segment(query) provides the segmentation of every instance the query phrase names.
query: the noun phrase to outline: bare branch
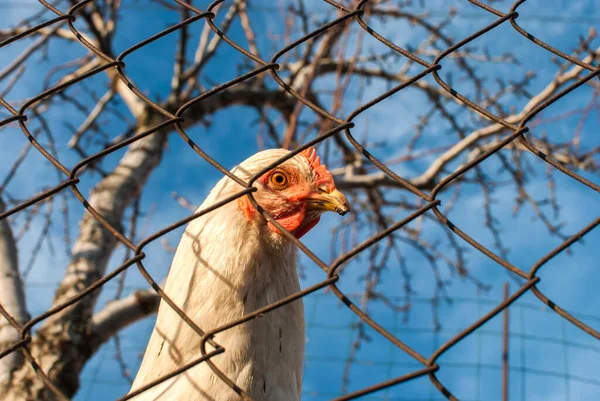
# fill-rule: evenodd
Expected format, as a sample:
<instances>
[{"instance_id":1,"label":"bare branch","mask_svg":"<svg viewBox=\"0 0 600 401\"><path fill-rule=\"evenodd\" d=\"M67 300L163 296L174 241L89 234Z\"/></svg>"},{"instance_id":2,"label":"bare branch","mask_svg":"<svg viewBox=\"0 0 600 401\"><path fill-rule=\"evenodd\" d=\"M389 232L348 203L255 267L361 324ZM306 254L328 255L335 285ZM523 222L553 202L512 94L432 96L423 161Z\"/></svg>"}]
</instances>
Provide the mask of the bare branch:
<instances>
[{"instance_id":1,"label":"bare branch","mask_svg":"<svg viewBox=\"0 0 600 401\"><path fill-rule=\"evenodd\" d=\"M500 133L506 129L502 124L494 124L471 132L432 162L426 171L422 174L409 180L415 187L426 189L432 187L435 179L442 173L447 165L477 145L483 140ZM563 73L558 75L544 88L537 94L530 99L520 112L506 117L505 120L514 124L519 122L525 115L561 89L566 84L578 78L584 70L581 66L576 66ZM356 175L353 166L347 166L331 172L338 177L338 187L346 189L365 187L376 187L384 186L401 188L402 186L383 172L379 172L366 175ZM589 55L582 61L589 63L600 54L600 48L597 48L594 55Z\"/></svg>"},{"instance_id":2,"label":"bare branch","mask_svg":"<svg viewBox=\"0 0 600 401\"><path fill-rule=\"evenodd\" d=\"M72 148L77 146L81 137L85 134L96 121L99 116L103 111L105 107L112 99L115 93L113 89L109 89L96 104L86 119L77 130L69 141L68 146Z\"/></svg>"},{"instance_id":3,"label":"bare branch","mask_svg":"<svg viewBox=\"0 0 600 401\"><path fill-rule=\"evenodd\" d=\"M160 298L152 288L148 290L139 290L124 298L110 302L100 311L92 317L92 327L91 331L95 342L95 346L98 347L126 327L157 312Z\"/></svg>"},{"instance_id":4,"label":"bare branch","mask_svg":"<svg viewBox=\"0 0 600 401\"><path fill-rule=\"evenodd\" d=\"M220 36L215 33L209 43L208 38L211 31L209 24L206 24L201 34L200 41L195 53L193 63L182 75L182 80L186 80L187 87L183 95L184 98L188 98L196 87L198 80L198 74L210 59L214 56L219 45L222 41ZM238 12L240 0L236 0L229 8L219 29L226 34ZM215 11L219 9L220 3L215 9Z\"/></svg>"}]
</instances>

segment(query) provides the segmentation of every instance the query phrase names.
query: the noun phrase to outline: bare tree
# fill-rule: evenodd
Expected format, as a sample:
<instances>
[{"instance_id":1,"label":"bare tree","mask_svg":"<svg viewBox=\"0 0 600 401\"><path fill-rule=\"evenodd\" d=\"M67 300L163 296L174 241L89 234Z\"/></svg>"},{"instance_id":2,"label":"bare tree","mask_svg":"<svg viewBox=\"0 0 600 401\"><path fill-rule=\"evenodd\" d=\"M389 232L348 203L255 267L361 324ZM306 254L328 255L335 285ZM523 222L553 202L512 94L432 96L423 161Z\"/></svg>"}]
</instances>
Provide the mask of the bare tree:
<instances>
[{"instance_id":1,"label":"bare tree","mask_svg":"<svg viewBox=\"0 0 600 401\"><path fill-rule=\"evenodd\" d=\"M432 80L417 79L420 59L430 62L461 39L465 24L451 7L443 18L428 15L425 8L409 1L373 1L361 6L364 11L332 27L282 55L277 72L289 90L282 89L265 73L241 82L192 104L184 113L181 127L209 126L212 114L240 105L256 115L257 146L295 148L335 127L329 118L309 111L290 91L344 121L354 107L368 102L377 93L406 83L424 99L424 107L415 114L416 123L401 140L403 151L382 162L392 170L380 171L372 155L393 144L390 138L375 143L365 136L362 152L338 135L322 143L320 151L333 172L338 188L348 193L356 206L350 219L334 229L332 256L342 255L358 243L359 231L367 230L367 237L388 228L398 219L398 213L411 213L424 205L421 198L410 195L432 190L448 175L498 145L510 130L483 114L469 111L455 94ZM169 136L175 132L173 124L163 124L170 116L159 113L158 108L171 113L208 92L205 70L222 61L228 33L238 26L246 40L240 46L263 60L322 25L348 14L359 2L335 8L323 1L315 14L313 2L291 1L285 5L253 6L242 0L220 3L213 10L220 35L196 13L192 2L158 0L133 7L163 7L166 12L178 11L181 25L170 34L179 36L172 63L171 87L168 95L151 107L138 89L140 83L128 85L118 65L104 70L105 81L68 87L29 106L30 128L53 156L66 151L82 159L142 133L153 132L130 143L115 166L99 158L84 167L101 177L86 200L110 225L132 240L138 224L139 203L149 177L162 161ZM98 307L99 288L74 304L42 319L29 344L30 355L14 352L0 359L0 391L12 400L53 400L54 396L25 359L35 360L57 388L70 397L79 389L79 372L100 347L128 326L156 312L159 298L154 290L141 290ZM55 308L97 282L109 269L109 261L120 241L87 210L81 217L78 232L71 246L68 218L70 199L61 192L0 221L0 304L20 325L29 320L21 276L27 274L29 266L18 266L18 238L31 229L32 220L40 221L42 228L34 254L47 238L53 220L65 215L64 244L71 256L51 306ZM54 6L63 10L73 5L77 30L68 29L66 20L27 33L28 43L18 39L9 45L21 51L0 73L3 100L24 82L27 70L47 61L47 76L36 83L41 91L89 74L119 56L115 44L127 5L117 0L95 2L57 1ZM598 174L597 147L581 144L577 129L569 141L559 141L543 135L532 136L527 143L516 140L494 155L494 168L477 167L448 184L454 193L443 209L448 212L462 195L465 186L477 186L485 196L486 227L494 238L495 253L505 256L501 227L492 207L496 189L507 186L515 188L515 215L524 207L532 209L551 234L566 239L558 220L552 173L547 176L549 191L543 199L532 193L526 178L532 173L523 155L531 143L561 167ZM448 54L450 65L439 73L446 83L460 81L463 95L511 124L518 124L528 113L585 75L585 67L557 59L555 77L542 84L510 53L494 54L477 40ZM445 252L417 226L403 227L367 251L362 308L375 299L398 311L407 311L414 292L403 246L424 256L435 280L433 299L445 298L448 284L439 272L444 268L483 291L488 286L470 273L461 239L446 229ZM66 126L72 134L66 150L55 148L56 126L44 120L65 105L80 110L85 117L78 126ZM405 277L403 287L406 304L397 305L378 289L383 269L391 263L399 266ZM385 27L408 24L421 34L416 42L395 44L401 48L377 45L372 36ZM29 142L0 183L0 214L24 202L6 190L31 149ZM49 8L41 4L37 13L10 28L0 29L0 40L8 40L53 17ZM600 48L594 48L595 31L573 43L572 57L588 65L597 64ZM270 34L258 26L252 15L267 11L280 16L283 34ZM58 63L44 60L49 48L79 47L87 51L74 60ZM422 172L401 181L389 177L395 166L409 162L427 166ZM0 324L0 351L20 340L20 334L4 320ZM505 80L501 69L485 69L487 65L518 67L522 72L520 80ZM597 107L598 80L590 80L589 108ZM261 65L247 58L237 66L241 75ZM122 126L121 134L107 133L103 126L107 120ZM563 118L569 113L585 113L580 110L554 111L543 118ZM452 132L435 141L422 139L427 132ZM191 23L204 24L199 37L190 35ZM44 183L41 192L65 179L59 174L56 183ZM359 329L355 349L365 337ZM83 40L99 52L94 52L80 45ZM378 29L369 32L356 21ZM25 103L17 100L9 102L14 108ZM190 206L185 199L176 196L181 205ZM443 222L433 219L427 223L444 226ZM541 89L530 91L532 81ZM61 201L59 212L52 207Z\"/></svg>"}]
</instances>

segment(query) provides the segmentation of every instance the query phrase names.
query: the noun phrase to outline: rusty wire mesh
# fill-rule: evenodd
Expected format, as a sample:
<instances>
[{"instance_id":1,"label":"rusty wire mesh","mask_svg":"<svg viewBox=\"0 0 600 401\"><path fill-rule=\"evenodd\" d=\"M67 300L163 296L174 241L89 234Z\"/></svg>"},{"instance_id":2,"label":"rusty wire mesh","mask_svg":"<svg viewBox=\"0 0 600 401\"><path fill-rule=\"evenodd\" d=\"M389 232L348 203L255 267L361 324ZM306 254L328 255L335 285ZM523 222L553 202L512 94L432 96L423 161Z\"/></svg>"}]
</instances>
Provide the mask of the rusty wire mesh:
<instances>
[{"instance_id":1,"label":"rusty wire mesh","mask_svg":"<svg viewBox=\"0 0 600 401\"><path fill-rule=\"evenodd\" d=\"M509 306L529 290L544 304L572 324L600 341L600 332L586 325L558 306L536 287L542 278L538 274L542 266L600 224L599 217L544 256L528 269L513 265L476 241L447 219L437 206L441 203L437 196L444 187L514 141L518 141L547 164L597 192L600 187L565 167L534 146L527 138L528 122L545 108L600 74L600 68L572 57L541 41L518 25L518 8L525 0L516 1L509 13L503 13L477 0L468 1L495 16L495 21L444 50L430 63L389 41L370 28L362 18L368 1L362 0L354 10L332 0L322 0L343 12L342 16L320 27L275 53L269 61L262 60L227 37L212 21L216 16L213 11L223 0L214 1L204 12L181 0L175 0L181 7L185 7L193 16L127 49L114 59L107 56L84 39L74 25L78 12L94 0L81 1L65 13L43 0L38 0L55 14L55 18L27 30L0 43L0 48L28 36L45 27L66 24L81 44L105 61L103 65L48 90L30 99L17 110L0 97L0 104L13 115L0 122L0 127L16 122L32 145L64 175L62 183L0 214L1 220L63 191L70 190L93 217L134 254L127 261L73 297L21 325L0 304L0 312L21 335L21 340L0 352L0 358L14 352L22 352L39 377L60 400L68 399L51 381L34 359L28 348L33 327L49 317L78 302L135 264L145 279L157 292L201 338L202 357L118 400L124 401L227 350L214 343L213 336L323 288L328 287L353 313L397 347L422 364L422 368L396 378L338 397L337 401L353 399L427 374L440 393L450 400L457 400L435 374L443 367L436 362L441 355ZM260 212L317 265L323 270L324 277L321 282L209 332L204 332L163 291L144 266L144 249L149 243L197 218L246 194L254 206L259 207L253 197L253 182L265 172L309 147L342 133L355 149L391 178L424 201L424 206L370 238L329 265L322 261L265 212ZM526 281L516 292L428 356L421 355L382 327L352 302L336 285L339 271L348 260L425 213L433 213L445 226L475 249ZM167 126L173 127L187 144L202 158L245 188L236 194L155 233L136 244L108 223L88 202L79 189L78 172L95 161ZM419 190L374 157L352 134L353 119L366 110L430 74L439 86L474 111L505 127L510 133L492 147L444 178L428 193ZM261 75L269 74L280 87L312 110L333 123L334 128L300 147L245 182L232 174L198 146L184 131L182 115L189 107L233 86ZM557 56L590 72L531 110L516 124L510 123L463 96L440 78L438 72L442 67L444 58L502 24L509 24L525 38ZM344 118L337 117L317 106L285 83L278 73L278 60L285 54L305 42L344 22L352 21L389 48L423 67L421 72L356 109ZM28 110L38 102L55 95L66 88L110 68L115 69L118 77L146 104L164 117L163 122L82 160L71 169L66 168L41 145L27 127ZM172 32L200 20L205 20L213 31L235 49L256 63L256 69L208 91L181 106L173 113L159 106L142 93L128 80L124 61L128 55ZM241 396L249 396L213 365L216 374ZM206 352L206 342L217 348L212 352Z\"/></svg>"}]
</instances>

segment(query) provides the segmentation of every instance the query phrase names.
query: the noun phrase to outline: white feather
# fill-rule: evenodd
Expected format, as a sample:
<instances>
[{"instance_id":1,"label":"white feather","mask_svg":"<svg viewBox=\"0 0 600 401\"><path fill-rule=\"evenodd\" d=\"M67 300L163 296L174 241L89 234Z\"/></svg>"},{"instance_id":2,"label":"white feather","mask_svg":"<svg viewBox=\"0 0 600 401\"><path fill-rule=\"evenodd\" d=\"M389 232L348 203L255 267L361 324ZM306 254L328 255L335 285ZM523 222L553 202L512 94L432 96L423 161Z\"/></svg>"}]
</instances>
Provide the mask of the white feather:
<instances>
[{"instance_id":1,"label":"white feather","mask_svg":"<svg viewBox=\"0 0 600 401\"><path fill-rule=\"evenodd\" d=\"M177 248L164 289L171 298L202 330L207 331L232 321L300 290L296 267L296 253L294 245L268 230L264 222L257 224L249 220L234 201L189 223ZM256 401L300 401L305 332L302 300L298 300L270 312L259 318L217 334L214 340L227 350L211 359L225 374ZM151 382L200 357L200 338L165 302L161 302L156 323L139 370L132 387L132 391ZM202 363L134 397L134 401L237 401L241 398L216 376L208 364ZM286 150L277 149L259 152L231 171L244 181L270 163L287 154ZM242 187L225 177L213 189L199 210L239 191ZM300 155L286 162L303 166L308 173L308 162ZM215 349L208 345L207 352Z\"/></svg>"}]
</instances>

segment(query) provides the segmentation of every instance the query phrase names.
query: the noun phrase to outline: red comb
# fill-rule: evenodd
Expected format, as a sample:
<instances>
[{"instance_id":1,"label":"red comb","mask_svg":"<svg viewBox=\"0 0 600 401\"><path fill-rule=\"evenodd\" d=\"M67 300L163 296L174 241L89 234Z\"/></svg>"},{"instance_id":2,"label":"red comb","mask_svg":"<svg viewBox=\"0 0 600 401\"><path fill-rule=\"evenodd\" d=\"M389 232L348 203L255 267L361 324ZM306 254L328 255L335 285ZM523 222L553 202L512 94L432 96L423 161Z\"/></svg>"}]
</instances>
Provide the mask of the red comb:
<instances>
[{"instance_id":1,"label":"red comb","mask_svg":"<svg viewBox=\"0 0 600 401\"><path fill-rule=\"evenodd\" d=\"M318 184L334 188L333 178L332 178L331 174L327 169L325 165L321 165L320 160L320 156L317 156L316 151L313 147L310 147L301 152L301 154L306 157L306 158L316 174Z\"/></svg>"},{"instance_id":2,"label":"red comb","mask_svg":"<svg viewBox=\"0 0 600 401\"><path fill-rule=\"evenodd\" d=\"M320 162L320 156L317 156L316 151L313 147L310 147L301 152L301 154L305 156L309 162L310 165L315 169L321 165Z\"/></svg>"}]
</instances>

